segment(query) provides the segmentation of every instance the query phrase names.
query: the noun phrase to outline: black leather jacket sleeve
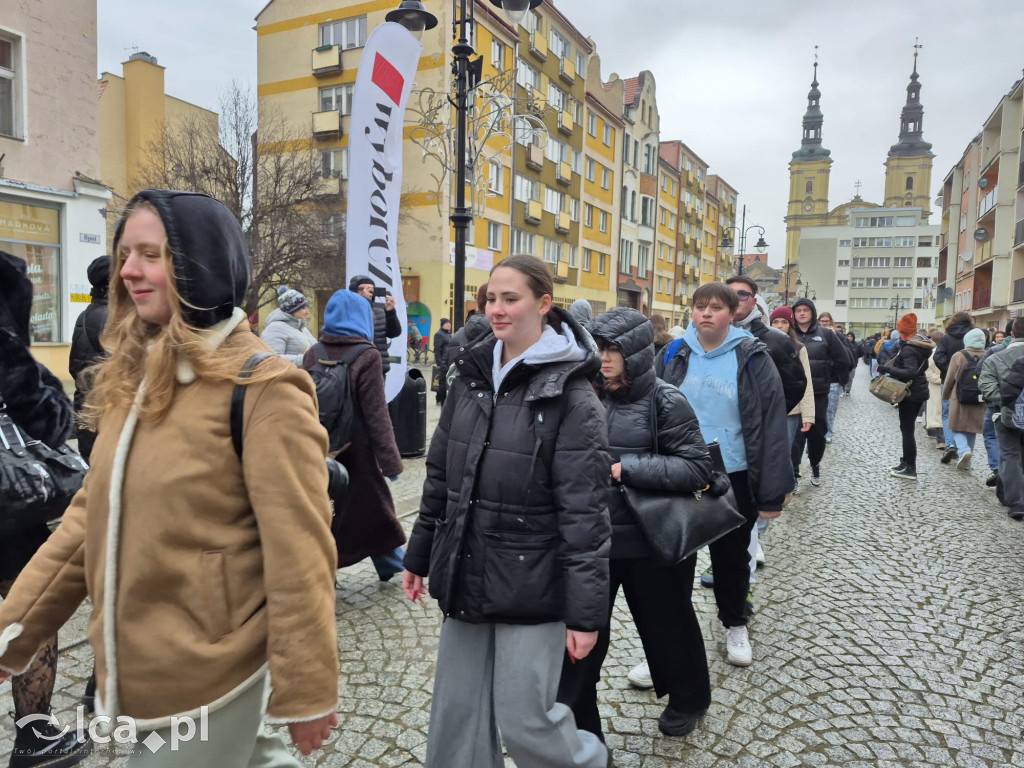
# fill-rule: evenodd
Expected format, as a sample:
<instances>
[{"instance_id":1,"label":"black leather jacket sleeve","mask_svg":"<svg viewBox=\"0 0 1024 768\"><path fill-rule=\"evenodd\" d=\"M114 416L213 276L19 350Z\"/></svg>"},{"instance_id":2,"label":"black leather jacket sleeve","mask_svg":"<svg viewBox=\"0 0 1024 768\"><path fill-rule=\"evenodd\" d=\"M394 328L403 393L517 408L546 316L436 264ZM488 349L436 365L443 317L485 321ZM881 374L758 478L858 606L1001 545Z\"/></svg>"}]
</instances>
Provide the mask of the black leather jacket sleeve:
<instances>
[{"instance_id":1,"label":"black leather jacket sleeve","mask_svg":"<svg viewBox=\"0 0 1024 768\"><path fill-rule=\"evenodd\" d=\"M16 424L30 436L52 446L59 445L68 439L72 430L74 418L72 403L65 394L61 382L33 358L29 351L12 332L5 328L0 328L0 397L6 405L9 414Z\"/></svg>"},{"instance_id":2,"label":"black leather jacket sleeve","mask_svg":"<svg viewBox=\"0 0 1024 768\"><path fill-rule=\"evenodd\" d=\"M631 487L679 492L687 492L702 489L710 482L712 471L711 460L696 417L682 392L668 385L658 384L651 396L655 398L657 409L657 425L658 453L624 454L620 457L622 483Z\"/></svg>"}]
</instances>

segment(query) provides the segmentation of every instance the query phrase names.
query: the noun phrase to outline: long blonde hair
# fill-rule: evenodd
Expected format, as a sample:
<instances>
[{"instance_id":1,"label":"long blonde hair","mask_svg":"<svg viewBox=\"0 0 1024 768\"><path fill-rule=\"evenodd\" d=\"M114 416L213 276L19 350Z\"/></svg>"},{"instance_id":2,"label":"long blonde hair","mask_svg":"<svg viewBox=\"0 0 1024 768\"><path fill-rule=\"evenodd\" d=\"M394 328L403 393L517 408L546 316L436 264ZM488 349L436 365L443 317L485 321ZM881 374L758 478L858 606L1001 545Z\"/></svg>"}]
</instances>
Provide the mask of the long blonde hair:
<instances>
[{"instance_id":1,"label":"long blonde hair","mask_svg":"<svg viewBox=\"0 0 1024 768\"><path fill-rule=\"evenodd\" d=\"M142 320L119 274L124 258L120 248L120 236L127 218L141 210L147 210L159 216L157 209L147 200L137 200L125 210L115 239L110 277L108 320L100 341L109 356L85 372L92 384L79 422L94 431L105 414L112 411L129 409L144 378L146 382L146 391L138 417L143 421L159 421L170 410L177 384L177 362L182 359L191 364L197 379L214 382L255 383L271 379L279 373L264 365L258 367L251 378L241 379L238 375L252 351L246 345L227 339L216 350L207 342L208 330L188 325L181 312L182 298L177 288L173 256L166 237L161 245L160 256L167 273L172 312L169 322L164 326Z\"/></svg>"}]
</instances>

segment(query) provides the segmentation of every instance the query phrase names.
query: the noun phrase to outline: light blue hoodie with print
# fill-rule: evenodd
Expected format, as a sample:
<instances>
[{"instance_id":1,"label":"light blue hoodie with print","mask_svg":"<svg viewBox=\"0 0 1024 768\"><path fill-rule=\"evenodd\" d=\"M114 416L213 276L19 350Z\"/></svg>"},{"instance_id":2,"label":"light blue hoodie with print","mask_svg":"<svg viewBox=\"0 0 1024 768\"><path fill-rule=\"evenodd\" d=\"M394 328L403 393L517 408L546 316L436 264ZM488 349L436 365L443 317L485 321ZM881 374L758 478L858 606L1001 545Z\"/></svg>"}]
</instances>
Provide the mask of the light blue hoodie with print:
<instances>
[{"instance_id":1,"label":"light blue hoodie with print","mask_svg":"<svg viewBox=\"0 0 1024 768\"><path fill-rule=\"evenodd\" d=\"M690 350L686 376L680 387L697 416L703 438L708 443L719 441L727 473L747 469L747 461L738 401L738 365L735 349L745 339L754 338L752 334L740 328L731 327L723 343L713 350L705 352L699 341L695 326L691 323L683 337Z\"/></svg>"}]
</instances>

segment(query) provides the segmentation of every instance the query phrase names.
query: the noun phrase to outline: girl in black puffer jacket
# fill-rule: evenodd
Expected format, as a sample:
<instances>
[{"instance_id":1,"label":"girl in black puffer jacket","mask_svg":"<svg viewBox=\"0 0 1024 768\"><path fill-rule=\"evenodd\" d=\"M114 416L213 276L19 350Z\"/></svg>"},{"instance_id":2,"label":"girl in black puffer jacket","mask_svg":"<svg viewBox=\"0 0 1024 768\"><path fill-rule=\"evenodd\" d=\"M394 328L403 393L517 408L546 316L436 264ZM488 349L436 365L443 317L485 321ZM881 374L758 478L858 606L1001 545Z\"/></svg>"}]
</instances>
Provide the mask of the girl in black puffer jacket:
<instances>
[{"instance_id":1,"label":"girl in black puffer jacket","mask_svg":"<svg viewBox=\"0 0 1024 768\"><path fill-rule=\"evenodd\" d=\"M683 393L654 376L654 330L651 322L634 309L615 308L596 318L588 328L602 353L602 371L597 383L607 415L613 479L626 486L676 493L704 488L711 480L712 464L696 418ZM711 702L710 684L702 634L691 601L697 554L675 565L659 567L637 521L621 493L613 490L609 501L613 531L611 553L608 619L621 584L643 644L648 662L630 673L630 681L639 687L655 687L659 697L669 694L669 703L658 724L663 733L680 736L690 732ZM602 737L596 690L610 638L608 623L603 624L595 651L579 663L564 662L558 699L572 706L578 725ZM657 445L652 445L652 430L657 432ZM651 424L652 404L657 424Z\"/></svg>"},{"instance_id":2,"label":"girl in black puffer jacket","mask_svg":"<svg viewBox=\"0 0 1024 768\"><path fill-rule=\"evenodd\" d=\"M472 344L455 347L455 377L430 446L421 507L407 549L403 588L412 601L422 598L424 577L446 618L441 629L425 764L427 768L460 766L490 768L503 765L498 733L518 766L605 768L609 752L593 734L578 730L570 709L554 702L564 652L583 660L590 652L607 620L610 468L604 412L589 382L600 366L594 341L564 310L552 306L553 282L546 264L533 256L517 255L506 258L492 270L487 291L486 315L492 330Z\"/></svg>"},{"instance_id":3,"label":"girl in black puffer jacket","mask_svg":"<svg viewBox=\"0 0 1024 768\"><path fill-rule=\"evenodd\" d=\"M917 451L914 430L916 418L921 409L921 404L929 399L929 385L925 375L928 362L936 345L926 337L917 333L918 326L916 313L907 313L896 323L902 342L898 353L884 364L878 367L879 373L886 374L901 381L910 383L908 396L898 404L899 423L902 437L903 456L898 464L892 468L890 474L895 477L917 480L916 465Z\"/></svg>"}]
</instances>

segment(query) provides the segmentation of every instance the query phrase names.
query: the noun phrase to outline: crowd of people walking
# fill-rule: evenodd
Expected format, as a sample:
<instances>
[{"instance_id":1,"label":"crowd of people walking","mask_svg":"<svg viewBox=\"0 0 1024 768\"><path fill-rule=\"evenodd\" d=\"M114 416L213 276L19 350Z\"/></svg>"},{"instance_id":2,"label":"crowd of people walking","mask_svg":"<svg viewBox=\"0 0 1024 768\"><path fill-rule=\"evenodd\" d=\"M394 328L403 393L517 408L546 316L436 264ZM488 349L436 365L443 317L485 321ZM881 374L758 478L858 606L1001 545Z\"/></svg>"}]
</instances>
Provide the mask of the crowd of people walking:
<instances>
[{"instance_id":1,"label":"crowd of people walking","mask_svg":"<svg viewBox=\"0 0 1024 768\"><path fill-rule=\"evenodd\" d=\"M625 307L595 315L587 302L556 307L550 268L534 256L513 255L496 264L478 295L478 310L455 334L444 319L432 339L440 418L430 444L420 506L407 543L388 485L403 472L384 393L389 340L403 333L393 301L359 274L327 301L319 337L309 330L309 302L300 291L282 285L260 342L240 308L249 279L241 228L224 206L203 195L150 190L133 198L117 227L113 257L90 267L94 304L80 319L73 348L77 420L60 384L28 352L23 261L0 253L0 311L0 393L8 413L35 439L60 444L76 429L91 472L55 531L36 527L0 541L0 677L14 676L15 714L48 713L56 665L55 633L87 596L93 603L88 635L96 656L95 686L85 694L100 715L133 717L140 730L166 734L176 718L208 710L210 738L174 756L193 766L299 765L281 739L263 733L262 722L281 722L303 755L319 749L336 723L338 665L333 592L337 569L370 558L381 581L401 574L403 592L413 602L432 596L442 614L425 765L500 768L504 751L521 766L612 766L599 712L601 668L613 643L610 617L621 590L645 654L628 682L665 701L657 726L668 737L698 729L713 696L702 628L693 609L696 551L669 562L639 517L630 492L690 496L730 491L740 514L732 527L705 541L711 564L698 581L713 590L725 660L742 668L756 661L750 634L756 566L766 561L762 538L806 477L813 489L829 483L827 448L839 434L836 415L862 361L874 376L902 383L895 409L902 450L892 476L914 481L923 462L914 430L922 420L942 451L935 463L969 470L982 433L997 494L1015 520L1024 518L1024 317L1013 321L999 339L958 312L941 335L924 333L910 312L891 331L860 342L806 297L769 312L747 275L702 285L692 294L693 319L685 329ZM12 767L73 766L88 754L91 744L18 728ZM332 460L344 468L358 490L339 500L326 493ZM128 757L131 768L167 765L140 751Z\"/></svg>"}]
</instances>

